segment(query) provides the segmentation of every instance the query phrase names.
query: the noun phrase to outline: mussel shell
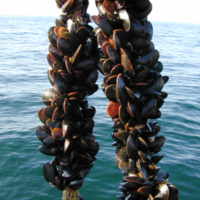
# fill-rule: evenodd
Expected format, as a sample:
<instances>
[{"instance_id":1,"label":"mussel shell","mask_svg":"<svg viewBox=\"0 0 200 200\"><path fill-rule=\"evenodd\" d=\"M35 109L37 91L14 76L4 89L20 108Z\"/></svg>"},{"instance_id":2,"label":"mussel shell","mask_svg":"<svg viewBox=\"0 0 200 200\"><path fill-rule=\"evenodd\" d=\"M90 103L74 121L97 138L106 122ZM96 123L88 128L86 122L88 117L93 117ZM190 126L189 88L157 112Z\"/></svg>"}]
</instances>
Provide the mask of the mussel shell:
<instances>
[{"instance_id":1,"label":"mussel shell","mask_svg":"<svg viewBox=\"0 0 200 200\"><path fill-rule=\"evenodd\" d=\"M154 178L157 179L162 179L166 180L169 176L169 173L165 172L158 172Z\"/></svg>"},{"instance_id":2,"label":"mussel shell","mask_svg":"<svg viewBox=\"0 0 200 200\"><path fill-rule=\"evenodd\" d=\"M62 7L62 4L57 0L56 1L56 3L59 9L60 8Z\"/></svg>"},{"instance_id":3,"label":"mussel shell","mask_svg":"<svg viewBox=\"0 0 200 200\"><path fill-rule=\"evenodd\" d=\"M177 187L175 185L168 183L167 185L169 189L169 196L168 200L178 200L179 196L179 191Z\"/></svg>"},{"instance_id":4,"label":"mussel shell","mask_svg":"<svg viewBox=\"0 0 200 200\"><path fill-rule=\"evenodd\" d=\"M146 154L142 151L139 150L138 153L139 159L140 157L141 162L148 164L152 162L150 160L147 155L148 154Z\"/></svg>"},{"instance_id":5,"label":"mussel shell","mask_svg":"<svg viewBox=\"0 0 200 200\"><path fill-rule=\"evenodd\" d=\"M52 69L47 71L48 78L52 86L53 86L55 82L54 83L53 74L54 70Z\"/></svg>"},{"instance_id":6,"label":"mussel shell","mask_svg":"<svg viewBox=\"0 0 200 200\"><path fill-rule=\"evenodd\" d=\"M158 149L162 147L166 142L166 138L163 136L156 136L155 140L152 142L148 142L147 144L150 150L153 151L155 150L153 149Z\"/></svg>"},{"instance_id":7,"label":"mussel shell","mask_svg":"<svg viewBox=\"0 0 200 200\"><path fill-rule=\"evenodd\" d=\"M121 42L125 40L128 41L132 38L132 34L131 33L126 31L123 29L115 29L113 32L113 40L115 37L114 36L116 35L120 41Z\"/></svg>"},{"instance_id":8,"label":"mussel shell","mask_svg":"<svg viewBox=\"0 0 200 200\"><path fill-rule=\"evenodd\" d=\"M46 181L52 183L54 185L56 185L55 178L58 174L58 172L56 166L51 164L52 163L48 162L44 164L43 169L43 175Z\"/></svg>"},{"instance_id":9,"label":"mussel shell","mask_svg":"<svg viewBox=\"0 0 200 200\"><path fill-rule=\"evenodd\" d=\"M144 37L145 33L145 29L143 25L138 21L135 19L131 19L131 26L130 31L134 36L139 37Z\"/></svg>"},{"instance_id":10,"label":"mussel shell","mask_svg":"<svg viewBox=\"0 0 200 200\"><path fill-rule=\"evenodd\" d=\"M49 89L45 91L44 91L42 95L42 100L49 100L51 98L52 99L57 97L59 95L56 95L53 91L53 89Z\"/></svg>"},{"instance_id":11,"label":"mussel shell","mask_svg":"<svg viewBox=\"0 0 200 200\"><path fill-rule=\"evenodd\" d=\"M98 44L95 36L91 37L87 38L87 39L84 46L83 51L83 56L90 56L94 51L95 53L98 47Z\"/></svg>"},{"instance_id":12,"label":"mussel shell","mask_svg":"<svg viewBox=\"0 0 200 200\"><path fill-rule=\"evenodd\" d=\"M148 174L146 165L140 161L140 160L139 158L136 164L139 171L142 175L145 180L147 181L149 177L149 174Z\"/></svg>"},{"instance_id":13,"label":"mussel shell","mask_svg":"<svg viewBox=\"0 0 200 200\"><path fill-rule=\"evenodd\" d=\"M109 58L109 55L107 49L108 46L110 46L112 45L108 42L110 41L106 41L102 44L101 48L102 46L102 51L104 55L104 57Z\"/></svg>"},{"instance_id":14,"label":"mussel shell","mask_svg":"<svg viewBox=\"0 0 200 200\"><path fill-rule=\"evenodd\" d=\"M74 0L68 0L63 4L62 8L62 12L65 13L70 11L70 8L71 10L74 2Z\"/></svg>"},{"instance_id":15,"label":"mussel shell","mask_svg":"<svg viewBox=\"0 0 200 200\"><path fill-rule=\"evenodd\" d=\"M57 19L55 20L56 26L61 27L65 27L65 25L61 19Z\"/></svg>"},{"instance_id":16,"label":"mussel shell","mask_svg":"<svg viewBox=\"0 0 200 200\"><path fill-rule=\"evenodd\" d=\"M89 150L89 146L87 140L86 141L85 137L81 136L77 139L79 139L79 145L82 152L84 151L88 151Z\"/></svg>"},{"instance_id":17,"label":"mussel shell","mask_svg":"<svg viewBox=\"0 0 200 200\"><path fill-rule=\"evenodd\" d=\"M158 92L162 92L161 91L164 85L164 81L162 77L161 76L159 77L154 81L153 85L151 85L150 89L152 89Z\"/></svg>"},{"instance_id":18,"label":"mussel shell","mask_svg":"<svg viewBox=\"0 0 200 200\"><path fill-rule=\"evenodd\" d=\"M162 76L164 83L165 84L168 82L169 78L168 76Z\"/></svg>"},{"instance_id":19,"label":"mussel shell","mask_svg":"<svg viewBox=\"0 0 200 200\"><path fill-rule=\"evenodd\" d=\"M60 128L54 128L51 133L53 138L56 140L60 140L62 137L62 129Z\"/></svg>"},{"instance_id":20,"label":"mussel shell","mask_svg":"<svg viewBox=\"0 0 200 200\"><path fill-rule=\"evenodd\" d=\"M130 183L133 183L139 185L137 186L142 186L146 183L145 182L144 178L137 176L130 176L132 175L124 177L123 178L124 180Z\"/></svg>"},{"instance_id":21,"label":"mussel shell","mask_svg":"<svg viewBox=\"0 0 200 200\"><path fill-rule=\"evenodd\" d=\"M63 148L64 155L70 155L67 153L71 152L69 151L75 147L75 140L71 139L66 139L64 142L64 150Z\"/></svg>"},{"instance_id":22,"label":"mussel shell","mask_svg":"<svg viewBox=\"0 0 200 200\"><path fill-rule=\"evenodd\" d=\"M84 84L90 86L90 87L94 87L96 82L98 78L98 71L95 69L91 71L87 77Z\"/></svg>"},{"instance_id":23,"label":"mussel shell","mask_svg":"<svg viewBox=\"0 0 200 200\"><path fill-rule=\"evenodd\" d=\"M75 169L70 168L72 167L66 166L64 167L63 168L62 177L69 179L72 179L76 177L77 175L77 170Z\"/></svg>"},{"instance_id":24,"label":"mussel shell","mask_svg":"<svg viewBox=\"0 0 200 200\"><path fill-rule=\"evenodd\" d=\"M115 132L114 137L115 137L125 144L127 143L127 138L129 137L130 133L126 131L120 131L116 133Z\"/></svg>"},{"instance_id":25,"label":"mussel shell","mask_svg":"<svg viewBox=\"0 0 200 200\"><path fill-rule=\"evenodd\" d=\"M169 195L170 195L168 186L164 183L165 184L159 184L156 189L159 191L157 193L154 197L155 200L160 200L160 199L164 200L168 200L169 199Z\"/></svg>"},{"instance_id":26,"label":"mussel shell","mask_svg":"<svg viewBox=\"0 0 200 200\"><path fill-rule=\"evenodd\" d=\"M153 187L149 186L145 186L141 187L136 191L142 194L143 196L148 197L150 193L151 194L154 193L155 189Z\"/></svg>"},{"instance_id":27,"label":"mussel shell","mask_svg":"<svg viewBox=\"0 0 200 200\"><path fill-rule=\"evenodd\" d=\"M115 118L114 121L113 129L114 127L116 130L121 129L125 128L124 127L124 126L121 122L119 118Z\"/></svg>"},{"instance_id":28,"label":"mussel shell","mask_svg":"<svg viewBox=\"0 0 200 200\"><path fill-rule=\"evenodd\" d=\"M118 75L119 73L123 73L123 66L120 64L118 64L113 67L112 68L110 72L111 77L113 75Z\"/></svg>"},{"instance_id":29,"label":"mussel shell","mask_svg":"<svg viewBox=\"0 0 200 200\"><path fill-rule=\"evenodd\" d=\"M69 15L67 14L61 14L60 17L64 24L66 24L69 17Z\"/></svg>"},{"instance_id":30,"label":"mussel shell","mask_svg":"<svg viewBox=\"0 0 200 200\"><path fill-rule=\"evenodd\" d=\"M48 117L43 114L43 108L42 108L38 110L38 117L42 123L46 124L46 121L50 118Z\"/></svg>"},{"instance_id":31,"label":"mussel shell","mask_svg":"<svg viewBox=\"0 0 200 200\"><path fill-rule=\"evenodd\" d=\"M117 75L112 75L111 77L110 75L108 79L107 77L106 83L107 85L116 84Z\"/></svg>"},{"instance_id":32,"label":"mussel shell","mask_svg":"<svg viewBox=\"0 0 200 200\"><path fill-rule=\"evenodd\" d=\"M141 12L147 9L148 8L150 3L149 0L143 0L139 1L135 1L134 4L134 9L139 12Z\"/></svg>"},{"instance_id":33,"label":"mussel shell","mask_svg":"<svg viewBox=\"0 0 200 200\"><path fill-rule=\"evenodd\" d=\"M149 148L146 142L142 137L138 137L138 149L145 152L148 152Z\"/></svg>"},{"instance_id":34,"label":"mussel shell","mask_svg":"<svg viewBox=\"0 0 200 200\"><path fill-rule=\"evenodd\" d=\"M85 167L87 168L81 168L78 172L78 176L82 178L86 177L88 173L89 174L91 170L89 167Z\"/></svg>"},{"instance_id":35,"label":"mussel shell","mask_svg":"<svg viewBox=\"0 0 200 200\"><path fill-rule=\"evenodd\" d=\"M131 173L133 170L131 167L130 163L128 162L123 161L119 161L118 166L121 170L127 172L127 173Z\"/></svg>"},{"instance_id":36,"label":"mussel shell","mask_svg":"<svg viewBox=\"0 0 200 200\"><path fill-rule=\"evenodd\" d=\"M160 73L161 72L163 71L163 66L162 62L158 61L157 62L154 66L151 67L151 68L156 71Z\"/></svg>"},{"instance_id":37,"label":"mussel shell","mask_svg":"<svg viewBox=\"0 0 200 200\"><path fill-rule=\"evenodd\" d=\"M122 20L123 24L123 26L126 32L129 32L131 28L131 20L129 19L132 19L136 17L137 15L135 14L131 11L127 11L126 9L120 9L119 12L119 19Z\"/></svg>"},{"instance_id":38,"label":"mussel shell","mask_svg":"<svg viewBox=\"0 0 200 200\"><path fill-rule=\"evenodd\" d=\"M51 131L50 131L49 127L45 126L40 126L38 127L37 127L35 131L36 135L37 136L39 140L43 142L44 139L51 135Z\"/></svg>"},{"instance_id":39,"label":"mussel shell","mask_svg":"<svg viewBox=\"0 0 200 200\"><path fill-rule=\"evenodd\" d=\"M116 84L116 97L118 102L122 104L125 104L126 105L128 100L128 96L125 88L126 84L125 86L125 81L123 76L121 72L119 75L118 73Z\"/></svg>"},{"instance_id":40,"label":"mussel shell","mask_svg":"<svg viewBox=\"0 0 200 200\"><path fill-rule=\"evenodd\" d=\"M93 118L96 112L96 111L95 107L91 106L90 107L84 108L82 109L82 113L84 118Z\"/></svg>"},{"instance_id":41,"label":"mussel shell","mask_svg":"<svg viewBox=\"0 0 200 200\"><path fill-rule=\"evenodd\" d=\"M113 30L112 24L111 24L106 16L101 15L101 16L98 17L96 21L97 21L98 24L102 30L103 35L107 38L110 38L108 37L112 34Z\"/></svg>"},{"instance_id":42,"label":"mussel shell","mask_svg":"<svg viewBox=\"0 0 200 200\"><path fill-rule=\"evenodd\" d=\"M73 129L72 122L71 122L67 120L63 120L62 123L62 133L63 137L68 138L70 137Z\"/></svg>"},{"instance_id":43,"label":"mussel shell","mask_svg":"<svg viewBox=\"0 0 200 200\"><path fill-rule=\"evenodd\" d=\"M108 55L112 61L116 64L119 64L121 61L120 52L116 50L110 45L109 44L106 48Z\"/></svg>"},{"instance_id":44,"label":"mussel shell","mask_svg":"<svg viewBox=\"0 0 200 200\"><path fill-rule=\"evenodd\" d=\"M168 94L167 93L162 91L160 96L164 99L167 98Z\"/></svg>"},{"instance_id":45,"label":"mussel shell","mask_svg":"<svg viewBox=\"0 0 200 200\"><path fill-rule=\"evenodd\" d=\"M144 105L141 111L140 110L139 118L147 118L153 114L155 113L156 103L157 103L156 99L152 98L153 99L149 99Z\"/></svg>"},{"instance_id":46,"label":"mussel shell","mask_svg":"<svg viewBox=\"0 0 200 200\"><path fill-rule=\"evenodd\" d=\"M137 152L138 148L137 147L137 138L132 135L129 135L128 139L127 140L127 152L130 158L134 160L134 159L138 157Z\"/></svg>"},{"instance_id":47,"label":"mussel shell","mask_svg":"<svg viewBox=\"0 0 200 200\"><path fill-rule=\"evenodd\" d=\"M133 190L138 189L139 186L138 185L131 182L124 182L119 184L127 188L129 188Z\"/></svg>"},{"instance_id":48,"label":"mussel shell","mask_svg":"<svg viewBox=\"0 0 200 200\"><path fill-rule=\"evenodd\" d=\"M136 14L138 15L137 19L140 20L141 20L145 18L149 15L152 10L152 5L150 2L148 8L144 11Z\"/></svg>"},{"instance_id":49,"label":"mussel shell","mask_svg":"<svg viewBox=\"0 0 200 200\"><path fill-rule=\"evenodd\" d=\"M129 101L127 104L127 110L130 115L134 118L136 118L139 111L139 108L137 104L134 104Z\"/></svg>"},{"instance_id":50,"label":"mussel shell","mask_svg":"<svg viewBox=\"0 0 200 200\"><path fill-rule=\"evenodd\" d=\"M53 106L48 106L44 108L42 112L43 114L44 115L49 118L51 118L55 109L55 107Z\"/></svg>"},{"instance_id":51,"label":"mussel shell","mask_svg":"<svg viewBox=\"0 0 200 200\"><path fill-rule=\"evenodd\" d=\"M50 106L51 105L51 101L47 100L42 100L41 102L47 106Z\"/></svg>"},{"instance_id":52,"label":"mussel shell","mask_svg":"<svg viewBox=\"0 0 200 200\"><path fill-rule=\"evenodd\" d=\"M141 38L132 38L131 41L132 46L133 44L134 49L138 50L138 51L142 50L146 50L150 47L150 43L148 41Z\"/></svg>"},{"instance_id":53,"label":"mussel shell","mask_svg":"<svg viewBox=\"0 0 200 200\"><path fill-rule=\"evenodd\" d=\"M65 94L63 93L70 92L71 90L71 86L65 82L60 73L55 71L53 74L55 84L54 83L54 88L55 90L55 85L59 88L58 89L60 93L61 94Z\"/></svg>"},{"instance_id":54,"label":"mussel shell","mask_svg":"<svg viewBox=\"0 0 200 200\"><path fill-rule=\"evenodd\" d=\"M126 90L128 95L131 100L132 103L136 104L140 104L141 103L140 96L141 98L141 93L137 92L138 91L134 92L133 90L130 89L132 88L125 87Z\"/></svg>"},{"instance_id":55,"label":"mussel shell","mask_svg":"<svg viewBox=\"0 0 200 200\"><path fill-rule=\"evenodd\" d=\"M136 82L141 82L145 81L148 71L148 68L146 67L144 67L144 69L138 73L135 77L135 82L138 83Z\"/></svg>"},{"instance_id":56,"label":"mussel shell","mask_svg":"<svg viewBox=\"0 0 200 200\"><path fill-rule=\"evenodd\" d=\"M81 27L76 30L75 36L76 35L78 37L82 44L86 41L89 36L89 32L87 28L84 26Z\"/></svg>"},{"instance_id":57,"label":"mussel shell","mask_svg":"<svg viewBox=\"0 0 200 200\"><path fill-rule=\"evenodd\" d=\"M80 44L79 38L74 35L70 33L65 33L66 38L62 37L59 37L57 41L57 44L58 48L62 54L70 57L74 55L75 52Z\"/></svg>"},{"instance_id":58,"label":"mussel shell","mask_svg":"<svg viewBox=\"0 0 200 200\"><path fill-rule=\"evenodd\" d=\"M49 52L53 55L56 60L62 64L63 62L63 57L60 53L58 49L56 48L51 44L49 46Z\"/></svg>"},{"instance_id":59,"label":"mussel shell","mask_svg":"<svg viewBox=\"0 0 200 200\"><path fill-rule=\"evenodd\" d=\"M154 49L155 50L153 50L147 54L143 56L142 57L137 59L136 62L136 63L140 65L144 65L148 67L153 66L154 66L157 61L158 61L159 57L159 53L158 51Z\"/></svg>"},{"instance_id":60,"label":"mussel shell","mask_svg":"<svg viewBox=\"0 0 200 200\"><path fill-rule=\"evenodd\" d=\"M165 156L163 155L155 155L157 156L153 156L152 155L151 160L154 164L156 164Z\"/></svg>"},{"instance_id":61,"label":"mussel shell","mask_svg":"<svg viewBox=\"0 0 200 200\"><path fill-rule=\"evenodd\" d=\"M103 74L104 74L103 71L103 64L104 63L100 62L100 60L103 56L102 50L100 49L97 50L96 58L97 62L96 60L96 67L100 73L101 72Z\"/></svg>"},{"instance_id":62,"label":"mussel shell","mask_svg":"<svg viewBox=\"0 0 200 200\"><path fill-rule=\"evenodd\" d=\"M103 2L103 6L106 12L107 13L112 15L116 12L115 7L115 2L113 1L108 0L104 0Z\"/></svg>"},{"instance_id":63,"label":"mussel shell","mask_svg":"<svg viewBox=\"0 0 200 200\"><path fill-rule=\"evenodd\" d=\"M118 114L120 104L118 103L113 102L111 101L108 106L107 109L107 115L111 117L116 117Z\"/></svg>"},{"instance_id":64,"label":"mussel shell","mask_svg":"<svg viewBox=\"0 0 200 200\"><path fill-rule=\"evenodd\" d=\"M135 73L133 66L130 60L126 54L122 53L121 54L121 64L124 68L124 74L125 74L131 77L132 79L134 77Z\"/></svg>"},{"instance_id":65,"label":"mussel shell","mask_svg":"<svg viewBox=\"0 0 200 200\"><path fill-rule=\"evenodd\" d=\"M108 99L108 100L118 103L117 99L116 98L116 94L115 96L116 92L116 85L112 84L114 85L111 85L107 86L105 90L105 94Z\"/></svg>"},{"instance_id":66,"label":"mussel shell","mask_svg":"<svg viewBox=\"0 0 200 200\"><path fill-rule=\"evenodd\" d=\"M94 69L94 67L96 60L96 56L92 54L89 58L85 58L81 59L81 60L78 64L77 63L75 67L76 69L77 70L82 70L80 71L85 70L91 70L93 67Z\"/></svg>"},{"instance_id":67,"label":"mussel shell","mask_svg":"<svg viewBox=\"0 0 200 200\"><path fill-rule=\"evenodd\" d=\"M39 146L38 149L40 152L46 155L53 156L57 156L61 155L62 151L62 150L58 145L54 146L49 146L45 144L43 144Z\"/></svg>"},{"instance_id":68,"label":"mussel shell","mask_svg":"<svg viewBox=\"0 0 200 200\"><path fill-rule=\"evenodd\" d=\"M61 95L55 98L51 101L51 105L54 106L62 106L64 102L64 100L67 96L67 94L62 94L64 95Z\"/></svg>"},{"instance_id":69,"label":"mussel shell","mask_svg":"<svg viewBox=\"0 0 200 200\"><path fill-rule=\"evenodd\" d=\"M58 37L55 33L54 31L55 27L51 27L48 32L48 35L50 43L56 48L57 48L57 41Z\"/></svg>"},{"instance_id":70,"label":"mussel shell","mask_svg":"<svg viewBox=\"0 0 200 200\"><path fill-rule=\"evenodd\" d=\"M115 65L113 61L109 58L107 59L103 62L103 72L106 73L110 73L111 70L114 66Z\"/></svg>"},{"instance_id":71,"label":"mussel shell","mask_svg":"<svg viewBox=\"0 0 200 200\"><path fill-rule=\"evenodd\" d=\"M130 120L131 116L127 110L126 106L124 105L120 105L119 110L119 115L120 121L124 124L125 124Z\"/></svg>"},{"instance_id":72,"label":"mussel shell","mask_svg":"<svg viewBox=\"0 0 200 200\"><path fill-rule=\"evenodd\" d=\"M73 56L69 58L69 62L72 64L76 65L79 61L82 55L83 47L82 49L82 44L80 44L76 50Z\"/></svg>"},{"instance_id":73,"label":"mussel shell","mask_svg":"<svg viewBox=\"0 0 200 200\"><path fill-rule=\"evenodd\" d=\"M105 42L109 42L108 38L106 38L103 34L99 34L97 38L98 44L102 46L103 43Z\"/></svg>"},{"instance_id":74,"label":"mussel shell","mask_svg":"<svg viewBox=\"0 0 200 200\"><path fill-rule=\"evenodd\" d=\"M54 63L57 61L51 53L50 52L47 56L47 60L49 64L51 67L52 68L54 68Z\"/></svg>"},{"instance_id":75,"label":"mussel shell","mask_svg":"<svg viewBox=\"0 0 200 200\"><path fill-rule=\"evenodd\" d=\"M94 156L98 153L100 147L99 143L95 142L91 142L89 145L90 151L92 151Z\"/></svg>"},{"instance_id":76,"label":"mussel shell","mask_svg":"<svg viewBox=\"0 0 200 200\"><path fill-rule=\"evenodd\" d=\"M75 147L77 148L72 149L69 156L69 162L72 163L75 161L75 162L78 162L74 160L76 160L80 152L80 148L79 147Z\"/></svg>"},{"instance_id":77,"label":"mussel shell","mask_svg":"<svg viewBox=\"0 0 200 200\"><path fill-rule=\"evenodd\" d=\"M164 102L164 99L163 98L159 96L156 100L157 100L157 105L156 106L158 109L161 108Z\"/></svg>"},{"instance_id":78,"label":"mussel shell","mask_svg":"<svg viewBox=\"0 0 200 200\"><path fill-rule=\"evenodd\" d=\"M74 180L70 182L71 183L66 186L68 187L72 190L76 190L80 189L83 185L84 183L84 179L76 179L78 180Z\"/></svg>"},{"instance_id":79,"label":"mussel shell","mask_svg":"<svg viewBox=\"0 0 200 200\"><path fill-rule=\"evenodd\" d=\"M53 138L51 134L50 136L44 139L43 142L45 144L50 146L54 145L58 145L60 141Z\"/></svg>"},{"instance_id":80,"label":"mussel shell","mask_svg":"<svg viewBox=\"0 0 200 200\"><path fill-rule=\"evenodd\" d=\"M116 34L116 32L113 32L112 38L109 38L109 40L114 49L116 50L120 49L121 45L120 39L119 38Z\"/></svg>"},{"instance_id":81,"label":"mussel shell","mask_svg":"<svg viewBox=\"0 0 200 200\"><path fill-rule=\"evenodd\" d=\"M153 34L153 28L152 24L148 21L145 21L144 23L145 31L145 35L143 39L144 39L150 42L152 40Z\"/></svg>"}]
</instances>

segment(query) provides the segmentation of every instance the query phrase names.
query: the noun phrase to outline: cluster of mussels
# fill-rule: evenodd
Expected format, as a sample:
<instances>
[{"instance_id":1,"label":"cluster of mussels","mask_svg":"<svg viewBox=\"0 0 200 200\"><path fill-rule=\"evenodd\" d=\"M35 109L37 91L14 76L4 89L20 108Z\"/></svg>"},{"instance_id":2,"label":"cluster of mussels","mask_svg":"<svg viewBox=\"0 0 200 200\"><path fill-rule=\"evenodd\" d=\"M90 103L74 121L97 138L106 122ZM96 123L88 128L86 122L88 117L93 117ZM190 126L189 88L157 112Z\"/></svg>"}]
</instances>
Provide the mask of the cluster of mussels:
<instances>
[{"instance_id":1,"label":"cluster of mussels","mask_svg":"<svg viewBox=\"0 0 200 200\"><path fill-rule=\"evenodd\" d=\"M44 143L38 147L39 151L50 156L55 156L52 162L46 163L43 168L43 174L45 179L60 190L66 190L66 186L70 190L78 190L83 184L84 178L90 171L92 166L94 165L95 157L99 149L99 145L95 140L93 133L95 108L91 106L89 107L86 97L97 91L98 87L95 83L98 77L98 72L95 66L98 46L96 37L92 27L88 25L90 18L86 12L88 5L88 0L57 0L56 2L59 7L62 7L63 14L61 15L61 19L56 19L56 26L49 29L48 34L50 43L47 58L50 68L48 71L48 78L53 87L45 91L42 95L42 102L47 106L38 111L38 117L44 125L37 128L36 133L37 137Z\"/></svg>"},{"instance_id":2,"label":"cluster of mussels","mask_svg":"<svg viewBox=\"0 0 200 200\"><path fill-rule=\"evenodd\" d=\"M164 157L161 155L157 155L166 141L166 137L157 135L162 127L155 121L151 121L148 119L156 119L162 116L160 110L168 93L161 91L164 85L168 80L168 76L163 76L159 73L163 70L162 62L158 61L159 57L159 52L155 49L152 41L153 29L152 25L147 19L147 15L152 11L152 4L147 0L96 0L96 5L99 12L99 16L92 16L92 20L97 24L96 30L98 43L101 47L103 56L100 60L101 61L98 65L98 69L105 75L102 88L106 96L110 102L107 109L107 113L114 121L112 137L114 140L113 146L116 146L116 162L118 166L123 172L125 176L124 181L119 188L123 194L116 197L127 200L177 200L179 195L177 187L168 182L168 173L158 171L161 169L155 165Z\"/></svg>"}]
</instances>

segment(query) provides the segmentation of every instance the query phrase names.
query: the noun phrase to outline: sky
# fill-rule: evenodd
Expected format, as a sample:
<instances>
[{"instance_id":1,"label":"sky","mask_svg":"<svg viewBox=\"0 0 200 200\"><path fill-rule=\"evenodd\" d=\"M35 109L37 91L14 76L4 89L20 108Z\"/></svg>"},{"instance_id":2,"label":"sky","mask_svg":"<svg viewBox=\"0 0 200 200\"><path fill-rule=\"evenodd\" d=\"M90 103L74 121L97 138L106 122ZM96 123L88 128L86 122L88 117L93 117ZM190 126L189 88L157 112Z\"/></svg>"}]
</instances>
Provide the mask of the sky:
<instances>
[{"instance_id":1,"label":"sky","mask_svg":"<svg viewBox=\"0 0 200 200\"><path fill-rule=\"evenodd\" d=\"M170 22L191 23L196 23L200 24L200 11L199 13L200 0L189 0L191 1L185 0L150 0L153 5L153 9L151 13L148 18L149 21L161 21ZM23 15L46 16L58 16L61 14L61 10L58 9L55 0L17 0L0 0L0 15ZM97 15L98 13L95 4L95 0L90 0L90 5L88 9L88 13L92 15Z\"/></svg>"}]
</instances>

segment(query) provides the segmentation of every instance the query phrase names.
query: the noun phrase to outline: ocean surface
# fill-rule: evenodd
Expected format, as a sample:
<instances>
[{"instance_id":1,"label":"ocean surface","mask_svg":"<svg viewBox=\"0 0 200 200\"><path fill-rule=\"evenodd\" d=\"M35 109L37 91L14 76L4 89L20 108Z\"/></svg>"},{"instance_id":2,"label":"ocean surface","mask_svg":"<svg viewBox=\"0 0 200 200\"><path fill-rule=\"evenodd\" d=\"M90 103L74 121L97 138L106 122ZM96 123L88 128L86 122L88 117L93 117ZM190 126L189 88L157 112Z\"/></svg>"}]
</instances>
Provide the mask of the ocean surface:
<instances>
[{"instance_id":1,"label":"ocean surface","mask_svg":"<svg viewBox=\"0 0 200 200\"><path fill-rule=\"evenodd\" d=\"M1 16L0 19L0 200L60 200L63 193L56 188L52 188L44 179L42 173L42 168L45 162L51 161L53 157L45 156L36 149L41 143L35 135L35 128L42 125L37 116L37 110L45 106L41 103L41 94L46 90L52 87L49 82L47 76L47 72L48 64L46 58L49 43L47 33L48 29L54 25L55 17L29 17ZM163 135L168 139L160 154L166 155L158 165L162 171L167 171L170 175L169 180L179 188L180 196L179 200L199 200L200 176L200 80L200 25L196 24L184 24L174 23L152 22L154 29L153 41L157 50L160 52L160 60L164 66L162 74L170 77L169 82L165 86L163 90L169 94L161 110L163 116L157 121L162 125L162 129L159 135ZM106 109L109 102L104 95L100 86L103 80L103 76L99 74L98 84L100 89L95 94L88 98L89 105L96 107L95 123L94 134L100 145L100 150L97 156L97 160L80 191L81 195L87 200L101 200L106 199L113 200L117 199L116 195L121 193L118 187L122 180L123 175L115 162L115 149L111 145L113 141L110 136L112 132L111 126L113 123L106 113Z\"/></svg>"}]
</instances>

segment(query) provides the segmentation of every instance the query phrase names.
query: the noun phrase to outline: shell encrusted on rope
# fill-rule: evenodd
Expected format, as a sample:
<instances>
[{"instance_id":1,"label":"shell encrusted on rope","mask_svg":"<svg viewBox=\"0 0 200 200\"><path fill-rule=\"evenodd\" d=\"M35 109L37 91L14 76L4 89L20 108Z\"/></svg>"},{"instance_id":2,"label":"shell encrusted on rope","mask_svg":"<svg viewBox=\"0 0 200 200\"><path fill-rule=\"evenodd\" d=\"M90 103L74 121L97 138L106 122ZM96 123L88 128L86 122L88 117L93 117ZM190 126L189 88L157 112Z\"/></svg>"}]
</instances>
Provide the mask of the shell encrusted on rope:
<instances>
[{"instance_id":1,"label":"shell encrusted on rope","mask_svg":"<svg viewBox=\"0 0 200 200\"><path fill-rule=\"evenodd\" d=\"M98 77L97 64L97 56L98 46L96 37L92 27L87 24L91 21L88 13L86 13L88 5L88 0L56 0L58 7L61 8L64 14L61 15L61 19L56 19L56 26L49 29L48 34L50 43L47 58L50 67L48 70L48 78L53 87L45 91L42 95L42 102L47 106L38 111L38 117L44 125L36 128L36 135L43 144L38 147L39 151L47 155L56 157L51 162L47 162L43 168L43 174L45 179L52 185L63 191L63 199L73 200L78 199L83 199L79 194L77 190L83 185L85 176L90 173L92 167L96 160L95 156L99 150L99 145L95 140L93 133L95 108L88 105L87 96L91 95L99 89L96 83Z\"/></svg>"},{"instance_id":2,"label":"shell encrusted on rope","mask_svg":"<svg viewBox=\"0 0 200 200\"><path fill-rule=\"evenodd\" d=\"M155 166L163 157L163 155L157 155L166 141L166 137L158 135L162 127L157 122L152 120L161 117L161 113L160 109L168 93L162 91L164 84L168 81L168 77L160 74L163 69L163 64L159 61L159 53L154 47L154 43L152 42L153 30L152 24L147 19L148 14L152 11L152 4L147 0L96 0L96 5L99 12L99 16L92 16L92 20L99 26L96 29L98 43L102 49L101 57L98 64L98 70L105 75L102 88L106 96L110 102L107 108L107 113L114 121L112 137L114 140L113 146L116 146L116 162L118 166L123 172L125 176L119 187L123 194L116 197L127 200L177 200L179 195L177 187L168 182L169 173L164 172L160 172L160 167Z\"/></svg>"}]
</instances>

